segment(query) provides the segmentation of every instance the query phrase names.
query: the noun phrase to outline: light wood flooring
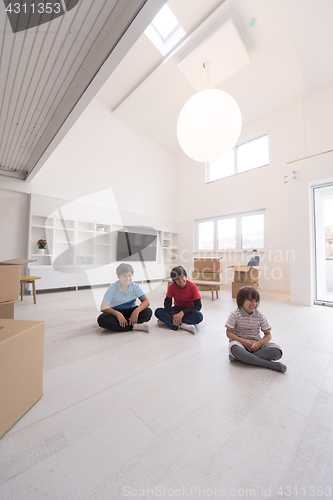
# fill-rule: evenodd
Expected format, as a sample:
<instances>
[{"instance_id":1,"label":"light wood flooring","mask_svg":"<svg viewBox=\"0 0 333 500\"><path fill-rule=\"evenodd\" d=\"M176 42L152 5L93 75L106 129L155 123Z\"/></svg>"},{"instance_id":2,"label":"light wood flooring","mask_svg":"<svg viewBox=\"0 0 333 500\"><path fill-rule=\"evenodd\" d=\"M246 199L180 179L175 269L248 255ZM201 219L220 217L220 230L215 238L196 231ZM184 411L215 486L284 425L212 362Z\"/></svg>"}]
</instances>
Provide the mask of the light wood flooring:
<instances>
[{"instance_id":1,"label":"light wood flooring","mask_svg":"<svg viewBox=\"0 0 333 500\"><path fill-rule=\"evenodd\" d=\"M16 302L15 319L45 320L45 364L43 397L0 441L0 500L76 500L87 499L106 500L128 498L195 498L333 498L333 308L314 306L310 308L291 305L287 294L262 291L261 309L272 325L273 340L284 348L282 361L289 367L286 374L229 361L224 325L228 314L236 307L229 287L223 286L218 300L212 301L210 292L202 292L204 321L195 335L182 330L176 332L157 326L155 317L151 321L151 333L131 332L120 334L105 333L96 323L97 307L105 289L57 292L37 295L37 305L29 295ZM148 293L153 309L162 305L166 290L164 282Z\"/></svg>"}]
</instances>

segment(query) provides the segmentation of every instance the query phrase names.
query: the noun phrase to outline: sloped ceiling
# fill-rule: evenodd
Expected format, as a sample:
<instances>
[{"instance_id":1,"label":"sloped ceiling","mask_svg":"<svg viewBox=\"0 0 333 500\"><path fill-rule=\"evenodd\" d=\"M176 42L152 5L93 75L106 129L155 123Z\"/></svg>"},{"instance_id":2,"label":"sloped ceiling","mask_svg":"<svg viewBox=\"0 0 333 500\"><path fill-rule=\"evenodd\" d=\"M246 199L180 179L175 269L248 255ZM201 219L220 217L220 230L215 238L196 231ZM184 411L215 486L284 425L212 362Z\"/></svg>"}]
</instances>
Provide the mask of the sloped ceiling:
<instances>
[{"instance_id":1,"label":"sloped ceiling","mask_svg":"<svg viewBox=\"0 0 333 500\"><path fill-rule=\"evenodd\" d=\"M145 28L164 4L166 0L79 0L66 14L40 26L13 34L3 5L0 1L0 174L31 180L94 96L119 120L139 134L144 134L177 158L183 154L176 137L177 120L182 106L197 90L179 69L179 64L191 54L220 27L231 19L249 56L250 62L214 86L229 93L237 102L241 110L244 124L313 94L333 86L333 0L249 0L169 0L168 4L187 34L170 53L163 57L143 32ZM258 19L254 27L249 25L252 18ZM60 0L67 5L76 0Z\"/></svg>"},{"instance_id":2,"label":"sloped ceiling","mask_svg":"<svg viewBox=\"0 0 333 500\"><path fill-rule=\"evenodd\" d=\"M165 0L67 0L62 3L49 2L54 10L56 5L61 6L63 15L54 15L52 20L40 17L40 26L35 16L31 27L24 25L24 11L15 17L4 8L10 1L0 2L0 174L26 180L39 162L39 169L42 163L40 160L94 78L105 61L106 62L126 34L126 41L122 49L122 58L165 2ZM39 8L40 3L31 1L24 4L31 10ZM93 96L111 73L111 70L95 90ZM76 119L79 114L79 106L73 113ZM131 31L135 19L136 25Z\"/></svg>"},{"instance_id":3,"label":"sloped ceiling","mask_svg":"<svg viewBox=\"0 0 333 500\"><path fill-rule=\"evenodd\" d=\"M186 36L175 50L163 58L143 33L96 96L116 117L137 132L146 135L177 158L184 154L179 145L176 136L177 120L182 107L197 90L180 71L179 64L208 38L219 27L231 19L241 37L251 62L219 83L215 87L228 93L235 99L241 110L244 125L265 115L333 86L333 0L322 0L318 3L311 0L204 0L169 0L168 4L185 30ZM257 20L255 26L249 26L252 18Z\"/></svg>"}]
</instances>

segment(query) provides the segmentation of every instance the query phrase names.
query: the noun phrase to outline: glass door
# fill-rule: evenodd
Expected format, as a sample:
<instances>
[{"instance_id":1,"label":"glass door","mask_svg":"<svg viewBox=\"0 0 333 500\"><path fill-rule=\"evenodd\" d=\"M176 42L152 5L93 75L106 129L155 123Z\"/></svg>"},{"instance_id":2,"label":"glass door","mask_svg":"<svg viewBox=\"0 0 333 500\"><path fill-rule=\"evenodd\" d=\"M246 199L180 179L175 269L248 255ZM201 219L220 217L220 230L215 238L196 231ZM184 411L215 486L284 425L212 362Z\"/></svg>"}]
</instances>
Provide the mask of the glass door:
<instances>
[{"instance_id":1,"label":"glass door","mask_svg":"<svg viewBox=\"0 0 333 500\"><path fill-rule=\"evenodd\" d=\"M315 303L318 304L333 306L333 183L322 186L315 187L313 190L314 196L314 212L315 234L315 261L316 283L316 292Z\"/></svg>"}]
</instances>

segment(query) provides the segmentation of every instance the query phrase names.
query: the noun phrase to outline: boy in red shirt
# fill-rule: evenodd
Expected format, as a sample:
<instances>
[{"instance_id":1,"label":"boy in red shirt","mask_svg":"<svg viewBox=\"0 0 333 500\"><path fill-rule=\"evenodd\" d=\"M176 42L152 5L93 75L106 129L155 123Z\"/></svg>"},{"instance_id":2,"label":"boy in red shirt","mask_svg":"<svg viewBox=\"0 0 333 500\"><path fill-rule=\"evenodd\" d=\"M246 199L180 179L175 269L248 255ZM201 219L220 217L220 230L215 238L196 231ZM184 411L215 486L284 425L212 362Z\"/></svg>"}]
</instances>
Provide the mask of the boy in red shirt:
<instances>
[{"instance_id":1,"label":"boy in red shirt","mask_svg":"<svg viewBox=\"0 0 333 500\"><path fill-rule=\"evenodd\" d=\"M156 308L155 315L158 319L158 326L166 325L173 330L184 329L194 334L196 331L195 325L199 323L203 320L203 315L200 311L202 306L199 292L195 284L187 280L187 274L185 270L182 266L177 266L171 270L170 276L173 281L168 288L164 304L164 308ZM172 299L174 299L174 305L172 308Z\"/></svg>"}]
</instances>

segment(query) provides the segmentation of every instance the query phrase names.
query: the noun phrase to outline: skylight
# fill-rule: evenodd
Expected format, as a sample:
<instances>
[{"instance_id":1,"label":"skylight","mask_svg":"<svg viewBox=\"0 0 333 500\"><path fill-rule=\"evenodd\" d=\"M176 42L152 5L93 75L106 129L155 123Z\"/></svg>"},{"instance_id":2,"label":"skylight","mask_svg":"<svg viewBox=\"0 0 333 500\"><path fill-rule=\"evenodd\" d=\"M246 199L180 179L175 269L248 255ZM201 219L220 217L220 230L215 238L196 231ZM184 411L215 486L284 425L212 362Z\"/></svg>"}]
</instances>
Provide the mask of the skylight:
<instances>
[{"instance_id":1,"label":"skylight","mask_svg":"<svg viewBox=\"0 0 333 500\"><path fill-rule=\"evenodd\" d=\"M164 57L181 39L186 33L179 23L179 22L169 7L165 4L152 21L145 31L145 33L151 41L158 49Z\"/></svg>"},{"instance_id":2,"label":"skylight","mask_svg":"<svg viewBox=\"0 0 333 500\"><path fill-rule=\"evenodd\" d=\"M177 19L169 7L165 4L163 7L155 17L151 23L153 26L163 39L165 42L167 39L179 25L179 23Z\"/></svg>"}]
</instances>

